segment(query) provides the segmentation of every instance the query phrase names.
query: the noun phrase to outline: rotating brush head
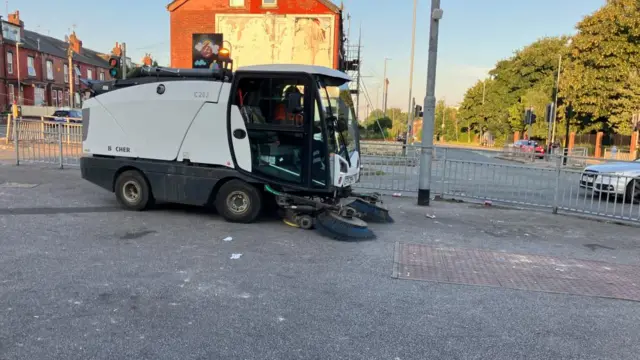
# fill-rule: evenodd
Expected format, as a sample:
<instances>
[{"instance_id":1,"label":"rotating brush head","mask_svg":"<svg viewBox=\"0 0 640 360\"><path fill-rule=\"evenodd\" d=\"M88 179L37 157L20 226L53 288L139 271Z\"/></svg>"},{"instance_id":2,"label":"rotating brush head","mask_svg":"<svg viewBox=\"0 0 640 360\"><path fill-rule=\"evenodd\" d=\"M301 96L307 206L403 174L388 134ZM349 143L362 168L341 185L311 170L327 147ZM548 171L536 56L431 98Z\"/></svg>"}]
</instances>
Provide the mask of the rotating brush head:
<instances>
[{"instance_id":1,"label":"rotating brush head","mask_svg":"<svg viewBox=\"0 0 640 360\"><path fill-rule=\"evenodd\" d=\"M345 218L333 212L325 212L317 216L315 226L316 230L323 235L336 240L345 241L355 241L372 240L376 238L375 234L368 228L366 222L356 218Z\"/></svg>"},{"instance_id":2,"label":"rotating brush head","mask_svg":"<svg viewBox=\"0 0 640 360\"><path fill-rule=\"evenodd\" d=\"M347 206L349 206L359 213L363 215L362 218L363 220L376 223L393 223L394 221L390 215L388 210L379 206L372 204L361 199L356 199Z\"/></svg>"}]
</instances>

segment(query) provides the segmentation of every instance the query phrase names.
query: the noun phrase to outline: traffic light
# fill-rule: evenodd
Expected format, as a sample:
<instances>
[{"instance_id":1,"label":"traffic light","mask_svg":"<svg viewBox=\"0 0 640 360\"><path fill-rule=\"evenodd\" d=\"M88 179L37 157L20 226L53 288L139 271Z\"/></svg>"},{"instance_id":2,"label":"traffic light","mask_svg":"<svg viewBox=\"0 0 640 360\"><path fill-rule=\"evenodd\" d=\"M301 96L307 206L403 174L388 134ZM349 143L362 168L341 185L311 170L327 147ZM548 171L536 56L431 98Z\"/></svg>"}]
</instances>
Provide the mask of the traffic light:
<instances>
[{"instance_id":1,"label":"traffic light","mask_svg":"<svg viewBox=\"0 0 640 360\"><path fill-rule=\"evenodd\" d=\"M112 56L109 61L109 66L110 68L109 73L112 78L116 78L120 76L119 75L121 70L121 65L120 58L115 56Z\"/></svg>"},{"instance_id":2,"label":"traffic light","mask_svg":"<svg viewBox=\"0 0 640 360\"><path fill-rule=\"evenodd\" d=\"M423 115L422 109L423 109L421 105L415 105L414 116L417 117L422 117Z\"/></svg>"},{"instance_id":3,"label":"traffic light","mask_svg":"<svg viewBox=\"0 0 640 360\"><path fill-rule=\"evenodd\" d=\"M531 125L535 123L537 117L534 112L533 109L530 108L525 110L524 123L526 125Z\"/></svg>"}]
</instances>

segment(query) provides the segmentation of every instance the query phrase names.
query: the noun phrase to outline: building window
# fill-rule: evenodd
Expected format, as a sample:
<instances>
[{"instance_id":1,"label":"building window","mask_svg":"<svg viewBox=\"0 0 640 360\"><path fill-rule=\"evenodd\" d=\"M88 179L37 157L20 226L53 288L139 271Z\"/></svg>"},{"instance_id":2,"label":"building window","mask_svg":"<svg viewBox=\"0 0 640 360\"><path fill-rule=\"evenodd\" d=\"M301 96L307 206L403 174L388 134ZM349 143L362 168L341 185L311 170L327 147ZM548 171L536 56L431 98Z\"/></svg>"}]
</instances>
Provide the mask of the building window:
<instances>
[{"instance_id":1,"label":"building window","mask_svg":"<svg viewBox=\"0 0 640 360\"><path fill-rule=\"evenodd\" d=\"M262 6L265 7L273 7L277 6L277 0L262 0Z\"/></svg>"},{"instance_id":2,"label":"building window","mask_svg":"<svg viewBox=\"0 0 640 360\"><path fill-rule=\"evenodd\" d=\"M55 89L51 91L51 96L52 104L54 107L58 107L58 102L57 93L57 89L56 91Z\"/></svg>"},{"instance_id":3,"label":"building window","mask_svg":"<svg viewBox=\"0 0 640 360\"><path fill-rule=\"evenodd\" d=\"M99 79L100 81L104 81L105 79L105 75L103 71L100 71L99 75Z\"/></svg>"},{"instance_id":4,"label":"building window","mask_svg":"<svg viewBox=\"0 0 640 360\"><path fill-rule=\"evenodd\" d=\"M28 76L32 77L36 77L35 61L34 57L30 56L28 56L27 59L27 70Z\"/></svg>"},{"instance_id":5,"label":"building window","mask_svg":"<svg viewBox=\"0 0 640 360\"><path fill-rule=\"evenodd\" d=\"M82 102L80 93L78 92L76 92L74 98L74 108L79 108L82 106Z\"/></svg>"},{"instance_id":6,"label":"building window","mask_svg":"<svg viewBox=\"0 0 640 360\"><path fill-rule=\"evenodd\" d=\"M9 96L9 100L10 104L13 104L15 101L15 89L13 84L9 84L8 87Z\"/></svg>"},{"instance_id":7,"label":"building window","mask_svg":"<svg viewBox=\"0 0 640 360\"><path fill-rule=\"evenodd\" d=\"M230 7L244 7L245 5L245 0L230 0Z\"/></svg>"},{"instance_id":8,"label":"building window","mask_svg":"<svg viewBox=\"0 0 640 360\"><path fill-rule=\"evenodd\" d=\"M13 53L11 52L7 52L7 70L9 74L13 74L14 70L13 59Z\"/></svg>"},{"instance_id":9,"label":"building window","mask_svg":"<svg viewBox=\"0 0 640 360\"><path fill-rule=\"evenodd\" d=\"M64 64L63 70L64 76L64 82L67 83L69 82L69 68L67 64Z\"/></svg>"},{"instance_id":10,"label":"building window","mask_svg":"<svg viewBox=\"0 0 640 360\"><path fill-rule=\"evenodd\" d=\"M64 106L67 107L69 106L70 100L69 89L65 90L64 102Z\"/></svg>"},{"instance_id":11,"label":"building window","mask_svg":"<svg viewBox=\"0 0 640 360\"><path fill-rule=\"evenodd\" d=\"M93 80L93 70L91 69L87 69L87 79L92 80Z\"/></svg>"},{"instance_id":12,"label":"building window","mask_svg":"<svg viewBox=\"0 0 640 360\"><path fill-rule=\"evenodd\" d=\"M57 94L58 102L58 106L63 106L63 94L62 90L58 90L57 92L58 96Z\"/></svg>"},{"instance_id":13,"label":"building window","mask_svg":"<svg viewBox=\"0 0 640 360\"><path fill-rule=\"evenodd\" d=\"M80 69L76 64L74 67L74 72L73 76L74 78L74 82L77 86L79 83L79 79L80 73L81 75Z\"/></svg>"},{"instance_id":14,"label":"building window","mask_svg":"<svg viewBox=\"0 0 640 360\"><path fill-rule=\"evenodd\" d=\"M45 90L44 88L36 87L34 90L34 105L39 106L44 105L45 103Z\"/></svg>"},{"instance_id":15,"label":"building window","mask_svg":"<svg viewBox=\"0 0 640 360\"><path fill-rule=\"evenodd\" d=\"M53 62L51 60L47 60L46 63L46 69L47 79L49 80L53 80L54 78L53 66Z\"/></svg>"}]
</instances>

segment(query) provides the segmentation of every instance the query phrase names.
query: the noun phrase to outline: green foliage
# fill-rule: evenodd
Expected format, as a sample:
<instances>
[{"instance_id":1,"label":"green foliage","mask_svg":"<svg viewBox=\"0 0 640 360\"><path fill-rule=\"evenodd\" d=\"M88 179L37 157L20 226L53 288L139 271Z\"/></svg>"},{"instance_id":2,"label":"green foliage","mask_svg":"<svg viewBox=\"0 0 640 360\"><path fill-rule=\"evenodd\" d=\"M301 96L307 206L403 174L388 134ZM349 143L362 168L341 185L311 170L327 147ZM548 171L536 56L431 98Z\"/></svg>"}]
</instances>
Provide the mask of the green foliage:
<instances>
[{"instance_id":1,"label":"green foliage","mask_svg":"<svg viewBox=\"0 0 640 360\"><path fill-rule=\"evenodd\" d=\"M640 76L638 72L640 65L640 3L636 0L610 0L600 9L591 15L584 18L577 26L578 32L574 37L571 46L570 60L563 75L565 87L561 89L561 95L572 104L578 115L575 125L588 130L594 129L628 134L632 131L630 121L632 113L640 109Z\"/></svg>"},{"instance_id":2,"label":"green foliage","mask_svg":"<svg viewBox=\"0 0 640 360\"><path fill-rule=\"evenodd\" d=\"M548 131L545 116L546 105L555 99L559 60L561 60L557 121L564 123L569 103L577 116L570 119L572 131L585 132L596 130L628 134L632 131L630 121L633 113L640 110L640 0L608 0L604 6L578 23L577 33L573 38L563 37L543 38L514 53L512 57L499 61L490 72L490 79L479 81L467 90L459 110L459 122L476 134L489 130L498 138L516 131L524 131L523 115L526 108L532 107L539 121L530 129L532 137L547 138ZM559 137L565 133L564 126L557 126L556 133Z\"/></svg>"},{"instance_id":3,"label":"green foliage","mask_svg":"<svg viewBox=\"0 0 640 360\"><path fill-rule=\"evenodd\" d=\"M154 59L151 66L153 67L157 67L159 66L157 61L155 60Z\"/></svg>"}]
</instances>

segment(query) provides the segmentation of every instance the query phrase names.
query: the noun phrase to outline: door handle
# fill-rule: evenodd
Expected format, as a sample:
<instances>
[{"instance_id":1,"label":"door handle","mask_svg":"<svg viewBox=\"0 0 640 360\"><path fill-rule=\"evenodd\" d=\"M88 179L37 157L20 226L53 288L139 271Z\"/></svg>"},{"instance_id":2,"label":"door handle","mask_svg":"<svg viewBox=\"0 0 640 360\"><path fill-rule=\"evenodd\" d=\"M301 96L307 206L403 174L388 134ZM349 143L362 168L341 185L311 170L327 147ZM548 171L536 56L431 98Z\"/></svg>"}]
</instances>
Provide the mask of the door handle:
<instances>
[{"instance_id":1,"label":"door handle","mask_svg":"<svg viewBox=\"0 0 640 360\"><path fill-rule=\"evenodd\" d=\"M246 136L247 135L245 130L241 129L237 129L233 131L233 136L238 139L244 139Z\"/></svg>"}]
</instances>

